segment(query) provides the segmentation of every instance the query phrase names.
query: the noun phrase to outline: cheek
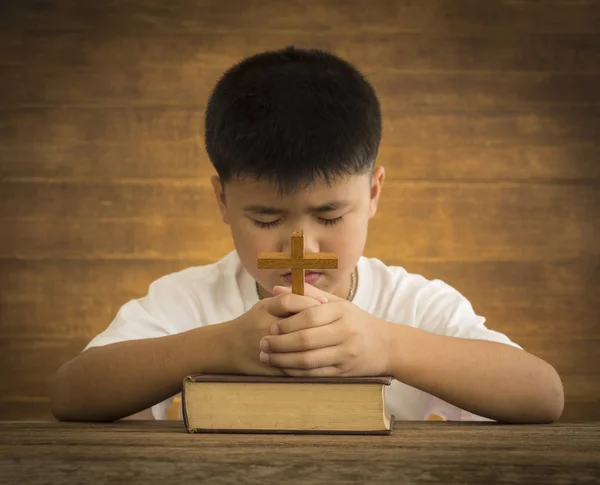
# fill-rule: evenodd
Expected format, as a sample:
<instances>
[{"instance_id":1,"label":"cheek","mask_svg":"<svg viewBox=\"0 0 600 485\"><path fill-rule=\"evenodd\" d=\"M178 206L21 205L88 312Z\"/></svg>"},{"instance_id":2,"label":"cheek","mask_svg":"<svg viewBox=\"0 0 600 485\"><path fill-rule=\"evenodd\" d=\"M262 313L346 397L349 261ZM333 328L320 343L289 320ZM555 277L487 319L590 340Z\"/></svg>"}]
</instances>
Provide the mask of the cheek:
<instances>
[{"instance_id":1,"label":"cheek","mask_svg":"<svg viewBox=\"0 0 600 485\"><path fill-rule=\"evenodd\" d=\"M231 230L233 239L239 252L244 251L248 251L255 247L257 243L257 238L254 230L247 224L237 221L231 224Z\"/></svg>"},{"instance_id":2,"label":"cheek","mask_svg":"<svg viewBox=\"0 0 600 485\"><path fill-rule=\"evenodd\" d=\"M245 222L237 221L231 224L231 231L234 244L242 262L246 269L253 271L257 270L257 262L258 254L263 251L269 251L269 247L268 237L262 233L261 229Z\"/></svg>"},{"instance_id":3,"label":"cheek","mask_svg":"<svg viewBox=\"0 0 600 485\"><path fill-rule=\"evenodd\" d=\"M331 239L327 249L323 249L324 251L337 253L340 259L340 265L339 269L349 271L356 263L362 254L365 246L367 233L367 226L366 219L360 218L348 220Z\"/></svg>"}]
</instances>

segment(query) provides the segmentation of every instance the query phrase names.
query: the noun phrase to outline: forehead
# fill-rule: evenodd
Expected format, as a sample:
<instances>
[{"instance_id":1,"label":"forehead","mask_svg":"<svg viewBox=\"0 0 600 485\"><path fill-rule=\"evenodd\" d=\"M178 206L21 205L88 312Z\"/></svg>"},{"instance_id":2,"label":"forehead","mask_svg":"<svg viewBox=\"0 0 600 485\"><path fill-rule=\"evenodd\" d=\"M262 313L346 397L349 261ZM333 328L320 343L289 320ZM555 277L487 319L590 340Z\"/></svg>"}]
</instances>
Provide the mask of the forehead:
<instances>
[{"instance_id":1,"label":"forehead","mask_svg":"<svg viewBox=\"0 0 600 485\"><path fill-rule=\"evenodd\" d=\"M353 200L361 197L364 191L368 189L370 179L369 174L357 174L334 180L329 184L324 180L320 179L308 185L300 186L297 190L283 193L275 183L265 180L259 180L248 178L227 182L225 188L226 198L232 202L243 204L281 205L299 205L323 203L335 200Z\"/></svg>"}]
</instances>

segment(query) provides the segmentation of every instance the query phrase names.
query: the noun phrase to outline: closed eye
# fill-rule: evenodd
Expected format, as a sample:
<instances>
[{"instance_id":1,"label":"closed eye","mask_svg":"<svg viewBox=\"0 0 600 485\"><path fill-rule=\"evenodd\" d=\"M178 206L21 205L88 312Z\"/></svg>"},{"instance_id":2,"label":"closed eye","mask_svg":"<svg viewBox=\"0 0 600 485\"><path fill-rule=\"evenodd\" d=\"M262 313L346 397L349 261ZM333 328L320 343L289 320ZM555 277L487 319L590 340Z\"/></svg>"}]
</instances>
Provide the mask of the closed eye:
<instances>
[{"instance_id":1,"label":"closed eye","mask_svg":"<svg viewBox=\"0 0 600 485\"><path fill-rule=\"evenodd\" d=\"M258 221L254 219L251 219L254 224L259 227L265 229L271 228L275 227L280 224L281 220L281 219L269 222L264 222Z\"/></svg>"},{"instance_id":2,"label":"closed eye","mask_svg":"<svg viewBox=\"0 0 600 485\"><path fill-rule=\"evenodd\" d=\"M258 227L264 229L268 229L273 228L279 225L282 220L278 219L273 221L265 222L256 220L251 218L251 221ZM343 216L339 216L331 219L319 217L316 218L319 223L328 226L332 226L342 221Z\"/></svg>"},{"instance_id":3,"label":"closed eye","mask_svg":"<svg viewBox=\"0 0 600 485\"><path fill-rule=\"evenodd\" d=\"M317 218L321 224L325 225L326 226L332 226L342 221L343 215L332 219L328 219L319 217Z\"/></svg>"}]
</instances>

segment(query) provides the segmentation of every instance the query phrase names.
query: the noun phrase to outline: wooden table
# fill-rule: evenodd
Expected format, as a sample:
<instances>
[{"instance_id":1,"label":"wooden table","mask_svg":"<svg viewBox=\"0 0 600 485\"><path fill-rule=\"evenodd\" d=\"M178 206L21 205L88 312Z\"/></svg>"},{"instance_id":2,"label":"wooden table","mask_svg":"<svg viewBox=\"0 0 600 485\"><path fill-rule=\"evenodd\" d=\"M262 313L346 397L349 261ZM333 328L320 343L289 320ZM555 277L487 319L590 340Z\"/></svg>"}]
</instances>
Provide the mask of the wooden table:
<instances>
[{"instance_id":1,"label":"wooden table","mask_svg":"<svg viewBox=\"0 0 600 485\"><path fill-rule=\"evenodd\" d=\"M0 422L0 483L145 483L184 484L192 483L321 484L329 483L396 484L404 482L519 483L600 483L600 423L560 424L541 426L513 426L484 423L399 422L392 436L231 435L187 434L179 421L152 422L125 421L111 424L92 424L41 422Z\"/></svg>"}]
</instances>

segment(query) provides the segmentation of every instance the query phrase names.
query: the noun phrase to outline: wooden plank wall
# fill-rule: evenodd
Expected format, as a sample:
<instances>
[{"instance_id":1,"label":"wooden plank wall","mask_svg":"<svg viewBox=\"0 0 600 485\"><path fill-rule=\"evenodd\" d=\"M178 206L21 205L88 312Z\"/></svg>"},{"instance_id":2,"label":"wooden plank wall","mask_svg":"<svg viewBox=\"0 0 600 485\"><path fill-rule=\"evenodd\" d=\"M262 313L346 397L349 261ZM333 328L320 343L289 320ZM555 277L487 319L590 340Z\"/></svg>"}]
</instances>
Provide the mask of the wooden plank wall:
<instances>
[{"instance_id":1,"label":"wooden plank wall","mask_svg":"<svg viewBox=\"0 0 600 485\"><path fill-rule=\"evenodd\" d=\"M49 418L47 395L50 375L110 322L121 303L144 294L150 281L186 266L213 262L232 248L226 227L220 224L207 180L212 171L202 146L203 113L210 88L225 69L246 55L291 44L330 49L358 64L377 87L384 109L384 138L379 162L388 168L387 186L369 238L367 255L446 281L465 293L489 324L556 366L564 379L567 401L564 419L600 419L600 190L600 3L596 0L421 0L336 0L276 1L144 0L93 2L16 0L1 3L0 21L0 418Z\"/></svg>"}]
</instances>

